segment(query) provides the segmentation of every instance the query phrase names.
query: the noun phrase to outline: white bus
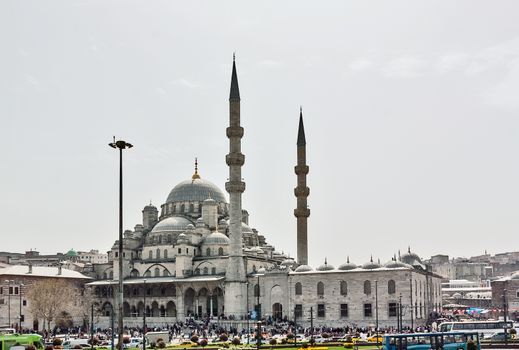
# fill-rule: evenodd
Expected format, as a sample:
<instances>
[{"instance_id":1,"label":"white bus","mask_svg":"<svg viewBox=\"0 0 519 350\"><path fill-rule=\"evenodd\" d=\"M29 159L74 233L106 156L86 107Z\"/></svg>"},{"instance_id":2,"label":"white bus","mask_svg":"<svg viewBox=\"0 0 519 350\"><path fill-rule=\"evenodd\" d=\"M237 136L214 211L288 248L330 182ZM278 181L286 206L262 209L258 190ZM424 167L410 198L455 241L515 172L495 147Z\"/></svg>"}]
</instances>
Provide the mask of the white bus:
<instances>
[{"instance_id":1,"label":"white bus","mask_svg":"<svg viewBox=\"0 0 519 350\"><path fill-rule=\"evenodd\" d=\"M510 329L514 328L512 321L500 321L478 321L444 322L440 324L439 329L440 332L453 332L460 331L467 332L471 331L478 332L480 335L487 336L506 329Z\"/></svg>"}]
</instances>

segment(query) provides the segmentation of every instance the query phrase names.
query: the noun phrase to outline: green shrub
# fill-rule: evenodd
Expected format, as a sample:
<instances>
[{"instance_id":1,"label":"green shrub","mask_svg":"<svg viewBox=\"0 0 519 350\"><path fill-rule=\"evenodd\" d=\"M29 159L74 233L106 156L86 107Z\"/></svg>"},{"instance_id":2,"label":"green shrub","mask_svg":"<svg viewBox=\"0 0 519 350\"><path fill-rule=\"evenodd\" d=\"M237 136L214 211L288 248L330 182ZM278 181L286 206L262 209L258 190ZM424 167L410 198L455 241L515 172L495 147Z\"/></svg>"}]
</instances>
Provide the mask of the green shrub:
<instances>
[{"instance_id":1,"label":"green shrub","mask_svg":"<svg viewBox=\"0 0 519 350\"><path fill-rule=\"evenodd\" d=\"M270 338L269 344L272 345L276 345L277 344L277 340L273 338L271 340Z\"/></svg>"},{"instance_id":2,"label":"green shrub","mask_svg":"<svg viewBox=\"0 0 519 350\"><path fill-rule=\"evenodd\" d=\"M198 340L200 341L198 342L201 347L203 347L207 346L208 342L207 339L203 338L205 339Z\"/></svg>"},{"instance_id":3,"label":"green shrub","mask_svg":"<svg viewBox=\"0 0 519 350\"><path fill-rule=\"evenodd\" d=\"M232 344L236 346L241 344L240 338L236 337L234 337L232 341Z\"/></svg>"},{"instance_id":4,"label":"green shrub","mask_svg":"<svg viewBox=\"0 0 519 350\"><path fill-rule=\"evenodd\" d=\"M166 343L165 342L161 340L162 341L158 341L157 343L157 347L161 349L165 348L166 347Z\"/></svg>"},{"instance_id":5,"label":"green shrub","mask_svg":"<svg viewBox=\"0 0 519 350\"><path fill-rule=\"evenodd\" d=\"M52 342L53 346L61 346L63 341L61 340L63 339L58 338L54 338Z\"/></svg>"},{"instance_id":6,"label":"green shrub","mask_svg":"<svg viewBox=\"0 0 519 350\"><path fill-rule=\"evenodd\" d=\"M192 342L197 343L198 343L199 339L200 338L196 335L193 335L190 339Z\"/></svg>"},{"instance_id":7,"label":"green shrub","mask_svg":"<svg viewBox=\"0 0 519 350\"><path fill-rule=\"evenodd\" d=\"M219 338L221 341L226 342L228 339L228 335L225 333L221 333L223 334L220 334Z\"/></svg>"}]
</instances>

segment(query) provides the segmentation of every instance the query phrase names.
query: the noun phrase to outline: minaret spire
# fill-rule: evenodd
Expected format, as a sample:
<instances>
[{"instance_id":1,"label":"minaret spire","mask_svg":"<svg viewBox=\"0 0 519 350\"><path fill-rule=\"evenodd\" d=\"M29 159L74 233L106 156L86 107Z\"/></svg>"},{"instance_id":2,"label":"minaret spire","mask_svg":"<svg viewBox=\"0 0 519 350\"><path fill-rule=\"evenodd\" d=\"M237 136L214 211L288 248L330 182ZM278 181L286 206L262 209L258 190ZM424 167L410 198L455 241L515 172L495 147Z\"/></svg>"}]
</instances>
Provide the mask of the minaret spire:
<instances>
[{"instance_id":1,"label":"minaret spire","mask_svg":"<svg viewBox=\"0 0 519 350\"><path fill-rule=\"evenodd\" d=\"M302 112L302 107L300 107L299 127L297 141L297 164L294 169L297 176L297 186L294 190L294 193L297 199L297 208L293 211L297 219L297 262L301 265L308 265L308 260L307 223L307 219L310 215L310 210L308 209L307 200L310 191L307 185L306 178L310 168L306 164L306 143Z\"/></svg>"},{"instance_id":2,"label":"minaret spire","mask_svg":"<svg viewBox=\"0 0 519 350\"><path fill-rule=\"evenodd\" d=\"M192 180L199 179L200 179L200 175L198 173L198 165L197 158L195 158L195 171L192 177Z\"/></svg>"},{"instance_id":3,"label":"minaret spire","mask_svg":"<svg viewBox=\"0 0 519 350\"><path fill-rule=\"evenodd\" d=\"M241 152L241 138L243 137L244 131L240 124L240 99L236 69L235 58L233 54L233 62L229 103L229 126L226 130L227 137L229 138L229 152L226 157L226 162L229 167L229 180L225 185L226 189L229 194L230 201L229 214L229 228L230 248L225 283L225 313L240 318L246 317L247 312L246 301L247 290L245 264L242 247L242 194L245 189L245 184L242 180L241 169L244 163L245 157Z\"/></svg>"}]
</instances>

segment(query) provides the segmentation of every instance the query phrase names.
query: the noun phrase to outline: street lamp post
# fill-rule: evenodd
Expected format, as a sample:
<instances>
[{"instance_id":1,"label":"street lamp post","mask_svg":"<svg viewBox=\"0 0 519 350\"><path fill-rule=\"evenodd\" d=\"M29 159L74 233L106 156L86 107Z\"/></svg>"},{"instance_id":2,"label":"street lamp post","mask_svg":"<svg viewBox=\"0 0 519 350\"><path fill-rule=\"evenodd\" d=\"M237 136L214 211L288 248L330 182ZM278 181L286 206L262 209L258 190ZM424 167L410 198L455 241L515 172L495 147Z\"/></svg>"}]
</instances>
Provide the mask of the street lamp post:
<instances>
[{"instance_id":1,"label":"street lamp post","mask_svg":"<svg viewBox=\"0 0 519 350\"><path fill-rule=\"evenodd\" d=\"M507 302L506 298L507 288L503 289L503 304L504 322L504 332L505 340L505 344L506 346L508 342L507 339L508 335L507 328Z\"/></svg>"},{"instance_id":2,"label":"street lamp post","mask_svg":"<svg viewBox=\"0 0 519 350\"><path fill-rule=\"evenodd\" d=\"M257 339L257 349L259 350L259 349L261 345L261 321L258 321L257 324L256 341Z\"/></svg>"},{"instance_id":3,"label":"street lamp post","mask_svg":"<svg viewBox=\"0 0 519 350\"><path fill-rule=\"evenodd\" d=\"M257 293L257 311L256 309L257 319L260 320L261 320L261 314L260 297L260 277L258 273L257 278L257 284L258 288Z\"/></svg>"},{"instance_id":4,"label":"street lamp post","mask_svg":"<svg viewBox=\"0 0 519 350\"><path fill-rule=\"evenodd\" d=\"M19 285L19 320L18 329L18 333L22 334L22 287L25 284L21 283Z\"/></svg>"},{"instance_id":5,"label":"street lamp post","mask_svg":"<svg viewBox=\"0 0 519 350\"><path fill-rule=\"evenodd\" d=\"M118 310L118 340L119 338L118 346L119 350L123 350L123 292L124 294L123 287L123 178L122 163L123 165L122 151L127 148L131 148L134 146L122 140L115 141L115 136L114 141L108 145L115 149L119 149L119 238L118 253L119 271Z\"/></svg>"},{"instance_id":6,"label":"street lamp post","mask_svg":"<svg viewBox=\"0 0 519 350\"><path fill-rule=\"evenodd\" d=\"M247 324L247 345L251 344L250 343L250 337L249 316L250 315L249 308L249 282L246 282L246 286L247 290L246 295L246 304L247 312L246 316Z\"/></svg>"},{"instance_id":7,"label":"street lamp post","mask_svg":"<svg viewBox=\"0 0 519 350\"><path fill-rule=\"evenodd\" d=\"M145 339L146 331L146 296L147 292L146 285L146 279L143 279L144 285L143 304L144 304L143 311L143 350L146 350L146 337Z\"/></svg>"},{"instance_id":8,"label":"street lamp post","mask_svg":"<svg viewBox=\"0 0 519 350\"><path fill-rule=\"evenodd\" d=\"M375 323L376 331L376 339L377 349L379 344L378 337L379 320L378 309L378 280L375 280L375 309L376 325Z\"/></svg>"}]
</instances>

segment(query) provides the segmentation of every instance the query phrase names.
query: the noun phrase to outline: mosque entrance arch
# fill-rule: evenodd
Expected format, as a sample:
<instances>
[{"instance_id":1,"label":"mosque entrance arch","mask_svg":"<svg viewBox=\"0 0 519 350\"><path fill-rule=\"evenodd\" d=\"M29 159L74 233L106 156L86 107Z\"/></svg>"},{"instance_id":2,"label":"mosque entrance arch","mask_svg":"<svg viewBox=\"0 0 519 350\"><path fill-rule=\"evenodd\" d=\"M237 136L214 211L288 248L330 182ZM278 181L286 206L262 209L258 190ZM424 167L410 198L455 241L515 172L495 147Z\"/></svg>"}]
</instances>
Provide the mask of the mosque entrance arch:
<instances>
[{"instance_id":1,"label":"mosque entrance arch","mask_svg":"<svg viewBox=\"0 0 519 350\"><path fill-rule=\"evenodd\" d=\"M282 304L280 303L274 303L272 306L272 311L273 319L276 320L281 320L283 316L282 308Z\"/></svg>"}]
</instances>

